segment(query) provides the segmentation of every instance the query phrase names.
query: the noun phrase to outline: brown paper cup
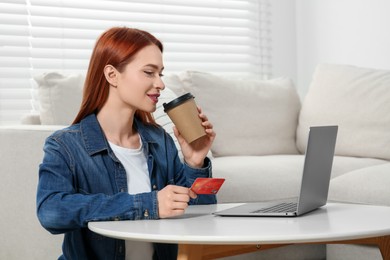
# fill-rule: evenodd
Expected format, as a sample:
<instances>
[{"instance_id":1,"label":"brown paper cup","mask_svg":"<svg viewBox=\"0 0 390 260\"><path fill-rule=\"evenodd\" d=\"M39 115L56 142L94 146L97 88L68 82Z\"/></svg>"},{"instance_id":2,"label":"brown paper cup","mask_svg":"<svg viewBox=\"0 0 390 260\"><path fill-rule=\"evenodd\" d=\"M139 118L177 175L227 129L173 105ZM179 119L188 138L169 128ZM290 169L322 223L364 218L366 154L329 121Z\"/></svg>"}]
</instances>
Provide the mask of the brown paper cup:
<instances>
[{"instance_id":1,"label":"brown paper cup","mask_svg":"<svg viewBox=\"0 0 390 260\"><path fill-rule=\"evenodd\" d=\"M196 104L194 100L194 97L190 92L175 99L168 103L163 103L164 110L168 115L179 131L186 141L190 143L201 137L206 135L205 128L201 124L201 120L198 115L199 115Z\"/></svg>"}]
</instances>

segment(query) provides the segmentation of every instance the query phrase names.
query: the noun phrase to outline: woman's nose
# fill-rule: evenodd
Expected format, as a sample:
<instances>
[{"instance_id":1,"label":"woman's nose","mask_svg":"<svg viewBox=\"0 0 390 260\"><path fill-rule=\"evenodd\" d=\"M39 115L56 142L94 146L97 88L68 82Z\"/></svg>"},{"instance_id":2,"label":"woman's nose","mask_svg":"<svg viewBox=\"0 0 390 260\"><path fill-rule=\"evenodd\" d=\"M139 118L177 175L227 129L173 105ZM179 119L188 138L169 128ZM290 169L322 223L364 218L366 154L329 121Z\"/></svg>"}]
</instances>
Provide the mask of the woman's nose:
<instances>
[{"instance_id":1,"label":"woman's nose","mask_svg":"<svg viewBox=\"0 0 390 260\"><path fill-rule=\"evenodd\" d=\"M161 78L162 77L158 77L158 78L155 83L155 87L159 89L163 90L165 89L165 85Z\"/></svg>"}]
</instances>

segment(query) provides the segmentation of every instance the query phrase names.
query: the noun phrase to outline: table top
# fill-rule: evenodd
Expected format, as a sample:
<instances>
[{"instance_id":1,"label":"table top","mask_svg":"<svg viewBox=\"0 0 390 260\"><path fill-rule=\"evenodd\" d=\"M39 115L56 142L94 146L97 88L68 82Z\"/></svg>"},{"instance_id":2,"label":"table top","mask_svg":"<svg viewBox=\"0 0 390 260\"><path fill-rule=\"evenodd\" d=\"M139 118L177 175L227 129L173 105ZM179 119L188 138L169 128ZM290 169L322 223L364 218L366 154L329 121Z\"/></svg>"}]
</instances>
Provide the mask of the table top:
<instances>
[{"instance_id":1,"label":"table top","mask_svg":"<svg viewBox=\"0 0 390 260\"><path fill-rule=\"evenodd\" d=\"M212 215L212 212L240 205L240 202L230 204L198 205L189 207L184 215L170 219L93 222L88 223L89 229L102 235L119 239L166 243L203 244L266 244L299 243L337 241L376 237L379 236L390 235L390 207L353 204L330 203L319 209L299 217L224 217Z\"/></svg>"}]
</instances>

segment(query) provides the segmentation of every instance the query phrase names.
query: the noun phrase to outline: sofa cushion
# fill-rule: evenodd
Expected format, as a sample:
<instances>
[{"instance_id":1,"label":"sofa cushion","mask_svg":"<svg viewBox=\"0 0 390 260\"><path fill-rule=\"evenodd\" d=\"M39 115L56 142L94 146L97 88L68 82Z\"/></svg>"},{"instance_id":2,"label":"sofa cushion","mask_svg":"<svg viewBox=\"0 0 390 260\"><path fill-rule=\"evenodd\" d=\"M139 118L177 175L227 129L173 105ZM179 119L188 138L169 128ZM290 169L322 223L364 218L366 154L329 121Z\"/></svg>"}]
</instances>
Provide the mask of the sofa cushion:
<instances>
[{"instance_id":1,"label":"sofa cushion","mask_svg":"<svg viewBox=\"0 0 390 260\"><path fill-rule=\"evenodd\" d=\"M370 204L390 206L390 191L389 187L390 179L390 162L385 164L377 165L355 170L333 179L331 181L329 193L329 200L341 202Z\"/></svg>"},{"instance_id":2,"label":"sofa cushion","mask_svg":"<svg viewBox=\"0 0 390 260\"><path fill-rule=\"evenodd\" d=\"M227 202L235 202L256 201L287 198L298 196L303 171L304 161L304 155L271 155L267 156L230 156L213 158L213 177L219 177L227 179L218 194L218 202L222 203ZM387 161L376 159L335 156L332 169L332 176L335 180L359 169L375 169L374 166L389 165ZM343 183L344 186L336 187L342 192L348 189L347 183ZM375 190L373 185L371 189Z\"/></svg>"},{"instance_id":3,"label":"sofa cushion","mask_svg":"<svg viewBox=\"0 0 390 260\"><path fill-rule=\"evenodd\" d=\"M163 103L167 103L171 101L177 97L177 95L170 89L166 87L161 93L157 106L156 110L153 114L154 117L157 123L162 126L165 130L165 131L171 135L175 142L175 144L179 152L179 155L182 159L181 149L175 136L174 137L173 128L174 124L173 123L167 114L164 112Z\"/></svg>"},{"instance_id":4,"label":"sofa cushion","mask_svg":"<svg viewBox=\"0 0 390 260\"><path fill-rule=\"evenodd\" d=\"M334 156L333 164L332 169L332 174L331 178L337 178L337 177L352 171L363 168L389 163L389 161L373 158L349 157L343 156Z\"/></svg>"},{"instance_id":5,"label":"sofa cushion","mask_svg":"<svg viewBox=\"0 0 390 260\"><path fill-rule=\"evenodd\" d=\"M273 200L294 197L298 196L303 167L304 155L270 155L268 156L233 156L217 157L212 160L213 166L213 177L220 177L226 179L217 196L219 203L236 202L251 202Z\"/></svg>"},{"instance_id":6,"label":"sofa cushion","mask_svg":"<svg viewBox=\"0 0 390 260\"><path fill-rule=\"evenodd\" d=\"M203 110L213 124L217 135L212 147L213 156L248 155L291 154L297 153L295 141L297 123L300 106L300 100L291 80L286 78L281 78L269 80L243 79L229 79L207 73L189 71L179 74L184 90L193 94L197 103Z\"/></svg>"},{"instance_id":7,"label":"sofa cushion","mask_svg":"<svg viewBox=\"0 0 390 260\"><path fill-rule=\"evenodd\" d=\"M37 76L33 79L38 83L39 95L38 94L41 125L67 125L71 123L75 117L80 107L82 96L82 90L84 82L84 76L81 74L72 74L66 75L55 72L49 72ZM168 88L166 88L161 94L157 108L154 114L156 121L166 129L166 131L173 135L172 127L173 125L168 116L163 111L162 103L171 101L178 96L173 91ZM176 84L178 84L176 77L171 78L173 79L167 82L171 82L176 79Z\"/></svg>"},{"instance_id":8,"label":"sofa cushion","mask_svg":"<svg viewBox=\"0 0 390 260\"><path fill-rule=\"evenodd\" d=\"M166 75L162 78L166 89L167 88L168 88L173 91L176 95L176 96L180 96L186 93L185 88L184 90L183 84L180 79L178 74L168 74L170 75Z\"/></svg>"},{"instance_id":9,"label":"sofa cushion","mask_svg":"<svg viewBox=\"0 0 390 260\"><path fill-rule=\"evenodd\" d=\"M38 85L40 108L40 118L41 124L48 125L67 125L71 124L77 113L80 107L82 96L82 90L84 82L84 75L78 74L64 75L56 72L50 72L34 77L34 78Z\"/></svg>"},{"instance_id":10,"label":"sofa cushion","mask_svg":"<svg viewBox=\"0 0 390 260\"><path fill-rule=\"evenodd\" d=\"M311 85L303 103L299 119L299 123L297 133L297 146L301 153L305 151L309 126L332 124L339 125L338 135L335 154L339 155L350 156L382 158L390 160L390 113L390 71L361 68L353 66L341 65L321 64L316 68Z\"/></svg>"}]
</instances>

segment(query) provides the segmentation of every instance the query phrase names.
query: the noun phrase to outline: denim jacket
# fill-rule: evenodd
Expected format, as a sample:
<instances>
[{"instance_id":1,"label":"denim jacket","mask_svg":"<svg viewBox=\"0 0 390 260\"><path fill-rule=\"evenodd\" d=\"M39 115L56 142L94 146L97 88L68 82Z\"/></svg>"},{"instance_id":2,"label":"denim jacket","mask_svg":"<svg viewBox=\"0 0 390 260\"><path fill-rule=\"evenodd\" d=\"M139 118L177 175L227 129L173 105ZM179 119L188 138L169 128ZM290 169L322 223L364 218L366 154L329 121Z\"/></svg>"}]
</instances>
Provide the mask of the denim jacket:
<instances>
[{"instance_id":1,"label":"denim jacket","mask_svg":"<svg viewBox=\"0 0 390 260\"><path fill-rule=\"evenodd\" d=\"M207 157L204 162L204 168L194 169L180 161L173 139L161 127L146 125L135 119L135 126L140 134L147 161L152 191L134 195L128 193L126 173L124 168L111 149L94 114L83 119L80 123L56 132L47 138L44 147L44 157L39 169L39 180L37 192L37 215L41 225L53 234L64 233L63 254L59 259L125 259L125 241L104 237L91 231L86 227L89 221L106 221L152 219L158 219L157 191L170 184L190 187L193 181L198 177L211 177L211 162ZM154 244L154 259L176 259L177 251L177 245L163 244ZM197 199L191 200L189 204L211 204L216 203L216 197L212 195L199 195Z\"/></svg>"}]
</instances>

